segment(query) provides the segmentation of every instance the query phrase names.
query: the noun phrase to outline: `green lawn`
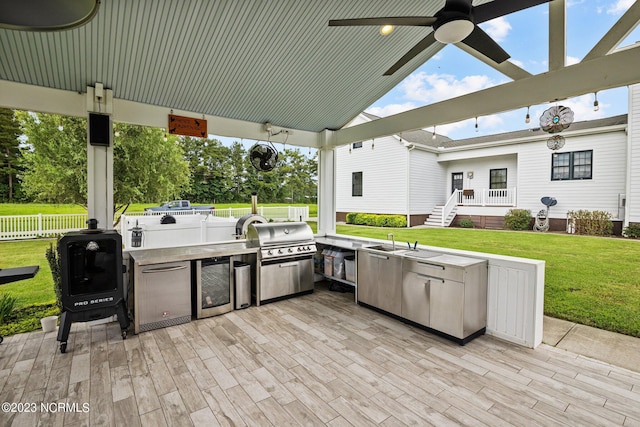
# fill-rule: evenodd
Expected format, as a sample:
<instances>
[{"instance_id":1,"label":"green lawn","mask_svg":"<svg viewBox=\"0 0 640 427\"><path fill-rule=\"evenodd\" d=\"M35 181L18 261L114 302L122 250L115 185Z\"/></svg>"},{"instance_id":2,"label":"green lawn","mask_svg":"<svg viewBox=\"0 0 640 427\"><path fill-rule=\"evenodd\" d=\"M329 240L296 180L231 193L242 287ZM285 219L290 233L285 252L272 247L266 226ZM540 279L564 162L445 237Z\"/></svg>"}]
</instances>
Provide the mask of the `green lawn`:
<instances>
[{"instance_id":1,"label":"green lawn","mask_svg":"<svg viewBox=\"0 0 640 427\"><path fill-rule=\"evenodd\" d=\"M640 245L640 241L617 238L602 238L549 233L517 232L450 228L442 229L394 229L370 227L339 225L337 229L339 234L385 239L388 233L394 233L396 244L401 245L418 240L419 244L538 259L546 261L545 281L545 314L552 316L633 336L640 337ZM18 297L20 307L36 304L47 304L55 300L50 270L44 255L50 241L45 239L16 242L0 242L0 268L24 265L40 264L41 269L36 278L2 286L0 291L12 293ZM7 332L0 325L0 334ZM310 223L315 232L316 223Z\"/></svg>"}]
</instances>

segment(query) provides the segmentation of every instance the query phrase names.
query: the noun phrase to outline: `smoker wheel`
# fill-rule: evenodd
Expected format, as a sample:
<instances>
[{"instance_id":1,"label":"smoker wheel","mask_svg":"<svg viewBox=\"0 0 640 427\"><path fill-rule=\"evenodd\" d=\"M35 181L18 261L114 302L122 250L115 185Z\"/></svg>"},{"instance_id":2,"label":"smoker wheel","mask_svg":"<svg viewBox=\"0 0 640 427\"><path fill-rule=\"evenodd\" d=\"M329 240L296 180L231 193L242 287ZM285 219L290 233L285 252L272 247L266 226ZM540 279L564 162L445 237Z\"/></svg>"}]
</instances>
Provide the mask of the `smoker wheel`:
<instances>
[{"instance_id":1,"label":"smoker wheel","mask_svg":"<svg viewBox=\"0 0 640 427\"><path fill-rule=\"evenodd\" d=\"M124 341L127 337L127 332L126 330L122 330L121 336L122 334L122 338Z\"/></svg>"},{"instance_id":2,"label":"smoker wheel","mask_svg":"<svg viewBox=\"0 0 640 427\"><path fill-rule=\"evenodd\" d=\"M3 341L3 338L4 337L0 336L0 345Z\"/></svg>"},{"instance_id":3,"label":"smoker wheel","mask_svg":"<svg viewBox=\"0 0 640 427\"><path fill-rule=\"evenodd\" d=\"M67 342L66 344L66 342L62 342L60 345L60 352L62 353L66 353Z\"/></svg>"}]
</instances>

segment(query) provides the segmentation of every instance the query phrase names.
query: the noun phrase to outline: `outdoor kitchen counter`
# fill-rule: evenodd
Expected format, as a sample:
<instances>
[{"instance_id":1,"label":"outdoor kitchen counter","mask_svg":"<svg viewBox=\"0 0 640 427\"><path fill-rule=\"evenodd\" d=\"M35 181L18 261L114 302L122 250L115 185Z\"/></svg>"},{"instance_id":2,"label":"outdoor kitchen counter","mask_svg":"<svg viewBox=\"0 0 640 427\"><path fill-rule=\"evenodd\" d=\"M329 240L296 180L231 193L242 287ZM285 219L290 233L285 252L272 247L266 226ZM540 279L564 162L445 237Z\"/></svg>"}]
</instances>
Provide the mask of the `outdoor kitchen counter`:
<instances>
[{"instance_id":1,"label":"outdoor kitchen counter","mask_svg":"<svg viewBox=\"0 0 640 427\"><path fill-rule=\"evenodd\" d=\"M193 260L214 257L218 257L249 254L256 254L259 248L255 247L248 247L245 241L235 241L215 244L206 244L194 246L188 246L168 248L164 248L133 250L129 251L129 255L135 262L138 266L180 261Z\"/></svg>"}]
</instances>

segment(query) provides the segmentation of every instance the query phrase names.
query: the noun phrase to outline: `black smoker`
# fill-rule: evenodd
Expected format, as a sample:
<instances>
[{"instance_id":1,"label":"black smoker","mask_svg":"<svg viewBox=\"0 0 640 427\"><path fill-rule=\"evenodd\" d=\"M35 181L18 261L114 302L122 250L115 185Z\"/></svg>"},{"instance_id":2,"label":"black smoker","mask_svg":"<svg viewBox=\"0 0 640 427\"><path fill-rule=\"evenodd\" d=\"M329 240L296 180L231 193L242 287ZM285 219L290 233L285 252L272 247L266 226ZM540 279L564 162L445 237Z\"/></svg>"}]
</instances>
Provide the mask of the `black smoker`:
<instances>
[{"instance_id":1,"label":"black smoker","mask_svg":"<svg viewBox=\"0 0 640 427\"><path fill-rule=\"evenodd\" d=\"M60 343L60 351L65 354L70 328L72 322L86 322L106 318L116 314L121 328L123 340L129 325L126 303L124 299L122 253L122 238L115 230L104 231L97 229L97 220L88 220L89 228L78 232L71 232L62 237L58 245L61 267L62 313L57 338Z\"/></svg>"}]
</instances>

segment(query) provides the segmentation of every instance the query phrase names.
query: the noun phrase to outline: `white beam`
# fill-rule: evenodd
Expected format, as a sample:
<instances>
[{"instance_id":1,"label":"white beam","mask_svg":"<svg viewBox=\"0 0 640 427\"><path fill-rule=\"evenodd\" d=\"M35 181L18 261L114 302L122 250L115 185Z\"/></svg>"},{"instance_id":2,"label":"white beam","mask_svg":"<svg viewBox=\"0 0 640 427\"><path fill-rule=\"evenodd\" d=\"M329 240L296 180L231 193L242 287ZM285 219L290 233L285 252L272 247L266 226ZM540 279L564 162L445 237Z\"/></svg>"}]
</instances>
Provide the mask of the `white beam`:
<instances>
[{"instance_id":1,"label":"white beam","mask_svg":"<svg viewBox=\"0 0 640 427\"><path fill-rule=\"evenodd\" d=\"M581 95L607 89L625 86L640 82L640 45L636 45L627 49L622 49L606 56L580 63L554 71L507 83L476 92L351 127L341 129L336 132L336 137L330 142L335 146L345 145L354 142L396 134L404 131L429 128L433 126L456 122L479 116L483 116Z\"/></svg>"},{"instance_id":2,"label":"white beam","mask_svg":"<svg viewBox=\"0 0 640 427\"><path fill-rule=\"evenodd\" d=\"M13 109L41 112L86 118L87 112L87 103L86 94L0 80L0 106ZM171 108L150 105L114 98L112 102L114 115L112 121L166 129ZM268 136L264 129L263 124L208 115L203 115L207 121L209 133L214 135L257 140L266 140ZM318 148L321 142L320 133L291 129L293 133L288 135L286 142L288 145ZM174 114L195 117L203 117L202 113L174 110ZM274 138L273 142L284 142L285 134ZM282 128L274 123L275 132Z\"/></svg>"},{"instance_id":3,"label":"white beam","mask_svg":"<svg viewBox=\"0 0 640 427\"><path fill-rule=\"evenodd\" d=\"M549 3L549 70L552 71L562 69L566 64L566 4L565 0L554 0Z\"/></svg>"},{"instance_id":4,"label":"white beam","mask_svg":"<svg viewBox=\"0 0 640 427\"><path fill-rule=\"evenodd\" d=\"M640 19L640 1L636 1L630 7L625 14L621 17L592 49L585 57L582 61L587 61L607 54L613 50L618 44L624 40L633 29L637 26Z\"/></svg>"}]
</instances>

